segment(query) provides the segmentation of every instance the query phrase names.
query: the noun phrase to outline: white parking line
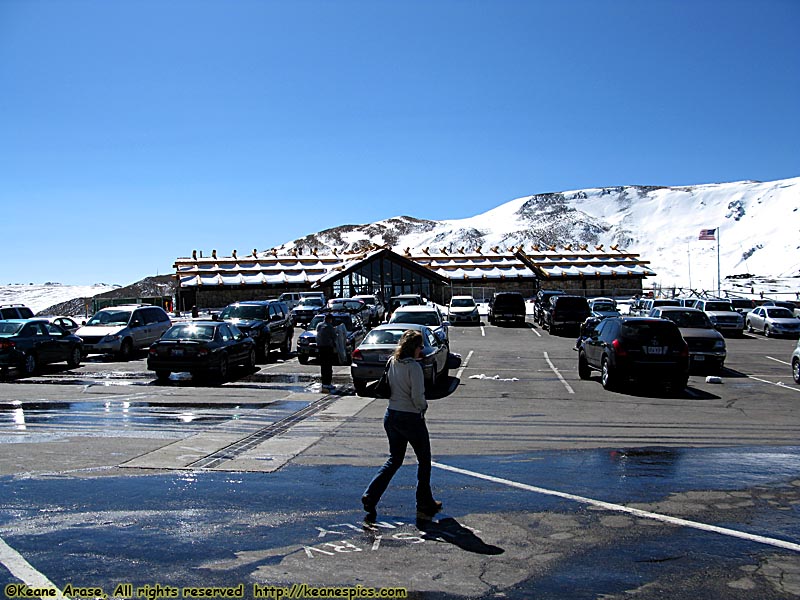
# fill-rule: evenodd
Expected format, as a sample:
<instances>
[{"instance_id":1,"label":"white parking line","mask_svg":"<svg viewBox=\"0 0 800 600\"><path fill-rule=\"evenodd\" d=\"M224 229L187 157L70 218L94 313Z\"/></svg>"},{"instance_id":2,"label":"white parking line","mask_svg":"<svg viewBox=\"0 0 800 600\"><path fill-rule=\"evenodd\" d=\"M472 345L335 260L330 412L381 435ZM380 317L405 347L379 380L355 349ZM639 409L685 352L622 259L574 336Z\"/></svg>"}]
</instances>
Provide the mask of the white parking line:
<instances>
[{"instance_id":1,"label":"white parking line","mask_svg":"<svg viewBox=\"0 0 800 600\"><path fill-rule=\"evenodd\" d=\"M790 366L792 365L788 362L769 356L766 356L766 358L785 365Z\"/></svg>"},{"instance_id":2,"label":"white parking line","mask_svg":"<svg viewBox=\"0 0 800 600\"><path fill-rule=\"evenodd\" d=\"M797 392L800 392L800 387L794 387L786 384L782 382L774 382L752 376L748 376L748 378L753 380L772 385Z\"/></svg>"},{"instance_id":3,"label":"white parking line","mask_svg":"<svg viewBox=\"0 0 800 600\"><path fill-rule=\"evenodd\" d=\"M552 362L549 357L548 353L545 350L544 357L553 372L554 372L570 394L574 394L575 393L573 389L569 384L564 378Z\"/></svg>"},{"instance_id":4,"label":"white parking line","mask_svg":"<svg viewBox=\"0 0 800 600\"><path fill-rule=\"evenodd\" d=\"M24 559L17 551L12 548L0 537L0 564L6 567L11 574L25 584L30 588L47 589L48 593L47 597L50 598L64 599L69 600L67 596L64 596L58 588Z\"/></svg>"},{"instance_id":5,"label":"white parking line","mask_svg":"<svg viewBox=\"0 0 800 600\"><path fill-rule=\"evenodd\" d=\"M485 337L485 326L481 325L480 329L481 331L482 337Z\"/></svg>"},{"instance_id":6,"label":"white parking line","mask_svg":"<svg viewBox=\"0 0 800 600\"><path fill-rule=\"evenodd\" d=\"M539 337L541 338L542 336L537 329L536 329L532 327L532 328L529 329Z\"/></svg>"},{"instance_id":7,"label":"white parking line","mask_svg":"<svg viewBox=\"0 0 800 600\"><path fill-rule=\"evenodd\" d=\"M472 356L474 351L470 350L466 358L462 363L462 365L458 371L457 371L456 379L461 379L464 370L468 365L469 361Z\"/></svg>"},{"instance_id":8,"label":"white parking line","mask_svg":"<svg viewBox=\"0 0 800 600\"><path fill-rule=\"evenodd\" d=\"M711 532L790 550L800 553L800 544L787 541L744 532L647 511L558 491L546 489L459 468L436 462L432 462L432 466L448 471L532 492L558 497L594 506L607 510L626 513L642 518L650 519L674 525L688 527L704 531Z\"/></svg>"}]
</instances>

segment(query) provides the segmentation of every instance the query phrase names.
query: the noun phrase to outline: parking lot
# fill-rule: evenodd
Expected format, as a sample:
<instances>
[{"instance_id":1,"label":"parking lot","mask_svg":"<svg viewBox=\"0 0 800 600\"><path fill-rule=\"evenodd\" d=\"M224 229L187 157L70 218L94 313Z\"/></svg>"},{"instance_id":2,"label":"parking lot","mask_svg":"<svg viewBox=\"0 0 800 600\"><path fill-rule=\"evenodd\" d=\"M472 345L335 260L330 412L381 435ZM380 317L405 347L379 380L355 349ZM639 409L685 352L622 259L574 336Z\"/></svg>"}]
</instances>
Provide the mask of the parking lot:
<instances>
[{"instance_id":1,"label":"parking lot","mask_svg":"<svg viewBox=\"0 0 800 600\"><path fill-rule=\"evenodd\" d=\"M435 463L432 486L446 508L432 524L414 521L415 470L411 454L379 506L376 524L364 524L359 498L367 482L387 455L381 420L386 401L354 395L347 367L334 367L334 394L319 393L319 365L272 357L254 373L238 372L226 384L199 384L180 374L158 384L142 357L123 363L93 359L73 371L54 365L36 377L0 381L0 562L0 583L72 591L67 597L174 597L189 597L194 588L216 588L217 597L277 597L280 590L307 583L307 598L327 586L367 594L368 589L404 588L413 598L786 598L800 596L800 415L800 388L792 382L788 360L796 341L751 335L728 339L728 359L720 383L707 383L705 374L693 374L686 390L674 394L640 387L614 393L603 390L597 374L588 382L578 379L573 337L552 336L531 325L512 328L489 326L451 328L451 346L464 362L433 395L427 417Z\"/></svg>"}]
</instances>

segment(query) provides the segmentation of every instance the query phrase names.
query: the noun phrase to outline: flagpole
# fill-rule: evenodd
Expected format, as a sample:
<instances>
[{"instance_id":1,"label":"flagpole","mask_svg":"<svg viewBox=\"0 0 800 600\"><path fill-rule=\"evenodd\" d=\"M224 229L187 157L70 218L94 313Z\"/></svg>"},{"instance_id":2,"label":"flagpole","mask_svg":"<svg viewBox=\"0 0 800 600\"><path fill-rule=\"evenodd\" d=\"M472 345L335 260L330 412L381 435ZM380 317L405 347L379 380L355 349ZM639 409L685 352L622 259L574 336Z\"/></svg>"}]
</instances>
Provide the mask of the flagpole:
<instances>
[{"instance_id":1,"label":"flagpole","mask_svg":"<svg viewBox=\"0 0 800 600\"><path fill-rule=\"evenodd\" d=\"M720 248L721 228L717 226L717 263L718 269L717 282L718 292L717 296L721 298L721 290L720 267Z\"/></svg>"}]
</instances>

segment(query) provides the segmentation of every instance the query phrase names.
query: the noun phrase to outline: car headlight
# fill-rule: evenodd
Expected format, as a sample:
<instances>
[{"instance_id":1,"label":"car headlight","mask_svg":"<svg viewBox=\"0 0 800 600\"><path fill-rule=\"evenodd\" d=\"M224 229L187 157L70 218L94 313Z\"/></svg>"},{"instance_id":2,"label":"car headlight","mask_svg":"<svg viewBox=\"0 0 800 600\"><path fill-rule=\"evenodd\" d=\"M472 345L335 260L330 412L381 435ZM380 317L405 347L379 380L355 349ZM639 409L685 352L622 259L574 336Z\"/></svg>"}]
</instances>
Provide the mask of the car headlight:
<instances>
[{"instance_id":1,"label":"car headlight","mask_svg":"<svg viewBox=\"0 0 800 600\"><path fill-rule=\"evenodd\" d=\"M102 342L111 342L116 341L120 339L120 335L118 334L110 334L105 336L104 336L101 341Z\"/></svg>"},{"instance_id":2,"label":"car headlight","mask_svg":"<svg viewBox=\"0 0 800 600\"><path fill-rule=\"evenodd\" d=\"M716 325L717 323L717 316L713 315L712 315L709 317L711 322Z\"/></svg>"},{"instance_id":3,"label":"car headlight","mask_svg":"<svg viewBox=\"0 0 800 600\"><path fill-rule=\"evenodd\" d=\"M713 346L714 350L725 350L725 344L724 340L717 340Z\"/></svg>"}]
</instances>

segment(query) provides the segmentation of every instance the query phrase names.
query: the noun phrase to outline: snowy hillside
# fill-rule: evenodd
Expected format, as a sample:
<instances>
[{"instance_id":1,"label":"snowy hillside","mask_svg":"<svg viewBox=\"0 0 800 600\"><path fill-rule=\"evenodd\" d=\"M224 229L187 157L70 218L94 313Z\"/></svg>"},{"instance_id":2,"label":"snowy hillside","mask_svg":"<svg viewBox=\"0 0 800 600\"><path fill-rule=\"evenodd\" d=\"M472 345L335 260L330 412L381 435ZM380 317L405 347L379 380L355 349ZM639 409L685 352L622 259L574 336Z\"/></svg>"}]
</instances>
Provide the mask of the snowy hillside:
<instances>
[{"instance_id":1,"label":"snowy hillside","mask_svg":"<svg viewBox=\"0 0 800 600\"><path fill-rule=\"evenodd\" d=\"M701 289L715 289L717 285L717 246L715 241L698 240L700 229L717 229L716 236L720 243L720 268L722 279L749 274L759 275L760 279L800 277L800 177L772 182L743 182L676 187L653 187L631 186L579 190L535 195L512 200L484 213L469 218L436 222L403 217L397 217L369 225L336 227L283 245L281 251L300 246L307 248L353 250L372 244L389 245L396 250L446 247L450 249L517 245L585 243L609 247L616 244L622 249L637 253L651 264L658 276L646 283ZM787 284L795 290L800 287L799 278L795 285Z\"/></svg>"},{"instance_id":2,"label":"snowy hillside","mask_svg":"<svg viewBox=\"0 0 800 600\"><path fill-rule=\"evenodd\" d=\"M104 293L118 288L120 286L114 286L99 284L91 286L79 286L56 284L32 285L15 284L0 286L0 304L22 303L26 305L36 313L54 305L77 298L90 298L98 294Z\"/></svg>"}]
</instances>

